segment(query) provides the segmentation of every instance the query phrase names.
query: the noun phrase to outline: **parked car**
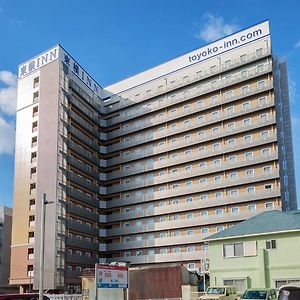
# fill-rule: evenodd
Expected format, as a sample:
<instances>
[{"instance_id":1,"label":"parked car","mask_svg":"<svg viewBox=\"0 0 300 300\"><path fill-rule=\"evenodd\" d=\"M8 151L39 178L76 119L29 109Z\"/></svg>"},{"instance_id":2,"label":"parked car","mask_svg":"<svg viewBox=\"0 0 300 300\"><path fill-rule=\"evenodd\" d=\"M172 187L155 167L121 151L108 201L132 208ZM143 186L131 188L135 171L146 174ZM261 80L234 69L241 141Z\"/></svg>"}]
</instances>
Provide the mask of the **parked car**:
<instances>
[{"instance_id":1,"label":"parked car","mask_svg":"<svg viewBox=\"0 0 300 300\"><path fill-rule=\"evenodd\" d=\"M285 285L281 287L280 288L278 296L278 300L299 300L300 298L300 286L294 285Z\"/></svg>"},{"instance_id":2,"label":"parked car","mask_svg":"<svg viewBox=\"0 0 300 300\"><path fill-rule=\"evenodd\" d=\"M276 300L277 298L277 294L275 289L269 288L250 288L252 289L247 289L243 294L240 299L243 300L245 299L250 300L262 299L265 300Z\"/></svg>"},{"instance_id":3,"label":"parked car","mask_svg":"<svg viewBox=\"0 0 300 300\"><path fill-rule=\"evenodd\" d=\"M238 297L235 286L211 286L207 288L205 295L204 295L199 298L202 300L214 300L218 299L223 300L236 300L239 298Z\"/></svg>"}]
</instances>

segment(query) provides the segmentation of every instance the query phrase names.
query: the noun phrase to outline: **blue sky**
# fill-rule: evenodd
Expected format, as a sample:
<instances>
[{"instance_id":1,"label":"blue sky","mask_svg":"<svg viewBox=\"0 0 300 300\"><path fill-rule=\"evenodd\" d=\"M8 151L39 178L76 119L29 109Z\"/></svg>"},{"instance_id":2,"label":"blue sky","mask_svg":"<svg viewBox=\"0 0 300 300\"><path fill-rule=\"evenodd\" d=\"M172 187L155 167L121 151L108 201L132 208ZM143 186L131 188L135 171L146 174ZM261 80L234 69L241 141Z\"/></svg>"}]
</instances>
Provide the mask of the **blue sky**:
<instances>
[{"instance_id":1,"label":"blue sky","mask_svg":"<svg viewBox=\"0 0 300 300\"><path fill-rule=\"evenodd\" d=\"M103 86L127 77L197 48L213 40L266 19L270 19L273 52L288 59L293 137L298 197L300 196L300 98L299 94L300 78L300 20L299 16L300 2L296 1L253 0L217 0L211 1L189 0L126 0L95 1L63 0L40 1L36 0L0 0L0 37L1 41L0 54L0 204L12 206L13 190L13 160L16 90L16 74L18 64L49 48L58 42Z\"/></svg>"}]
</instances>

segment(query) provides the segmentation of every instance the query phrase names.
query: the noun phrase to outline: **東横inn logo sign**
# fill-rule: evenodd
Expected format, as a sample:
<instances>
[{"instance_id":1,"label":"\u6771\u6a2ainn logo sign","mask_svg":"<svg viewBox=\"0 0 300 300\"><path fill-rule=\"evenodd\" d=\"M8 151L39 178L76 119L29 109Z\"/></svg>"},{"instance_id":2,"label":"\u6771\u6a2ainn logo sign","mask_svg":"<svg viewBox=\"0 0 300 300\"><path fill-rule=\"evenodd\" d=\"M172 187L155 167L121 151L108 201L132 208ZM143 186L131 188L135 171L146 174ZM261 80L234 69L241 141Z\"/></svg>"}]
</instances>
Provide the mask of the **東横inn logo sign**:
<instances>
[{"instance_id":1,"label":"\u6771\u6a2ainn logo sign","mask_svg":"<svg viewBox=\"0 0 300 300\"><path fill-rule=\"evenodd\" d=\"M75 75L87 86L94 92L99 95L101 89L100 85L71 57L61 46L58 45L51 49L41 54L24 63L19 66L18 79L22 79L42 67L58 59L60 59L68 68L71 72Z\"/></svg>"}]
</instances>

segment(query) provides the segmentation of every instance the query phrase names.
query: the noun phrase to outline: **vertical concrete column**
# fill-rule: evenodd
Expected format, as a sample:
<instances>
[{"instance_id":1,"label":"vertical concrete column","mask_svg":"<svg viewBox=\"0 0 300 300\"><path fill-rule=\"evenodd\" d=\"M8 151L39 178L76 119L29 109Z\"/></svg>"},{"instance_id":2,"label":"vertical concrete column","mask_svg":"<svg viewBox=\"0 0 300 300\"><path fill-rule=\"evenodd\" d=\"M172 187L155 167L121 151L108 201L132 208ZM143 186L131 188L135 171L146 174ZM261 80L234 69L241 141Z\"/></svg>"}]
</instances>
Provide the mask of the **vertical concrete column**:
<instances>
[{"instance_id":1,"label":"vertical concrete column","mask_svg":"<svg viewBox=\"0 0 300 300\"><path fill-rule=\"evenodd\" d=\"M257 259L258 264L257 268L258 272L258 277L257 275L258 281L257 286L264 288L266 287L266 270L265 261L265 249L259 249L257 250L258 256L258 261Z\"/></svg>"}]
</instances>

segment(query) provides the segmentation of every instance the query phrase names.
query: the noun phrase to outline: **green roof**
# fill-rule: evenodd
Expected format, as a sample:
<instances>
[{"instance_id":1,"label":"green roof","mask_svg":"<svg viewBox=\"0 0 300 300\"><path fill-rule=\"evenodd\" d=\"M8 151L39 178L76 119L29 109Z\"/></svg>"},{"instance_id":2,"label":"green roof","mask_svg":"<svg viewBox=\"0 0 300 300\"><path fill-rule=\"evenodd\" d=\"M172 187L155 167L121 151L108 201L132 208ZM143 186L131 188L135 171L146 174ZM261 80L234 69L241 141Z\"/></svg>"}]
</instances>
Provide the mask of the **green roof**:
<instances>
[{"instance_id":1,"label":"green roof","mask_svg":"<svg viewBox=\"0 0 300 300\"><path fill-rule=\"evenodd\" d=\"M210 240L227 238L234 237L251 235L268 233L275 232L281 232L295 230L300 230L300 211L286 212L275 210L266 211L246 220L224 230L214 234L204 239L208 241Z\"/></svg>"}]
</instances>

